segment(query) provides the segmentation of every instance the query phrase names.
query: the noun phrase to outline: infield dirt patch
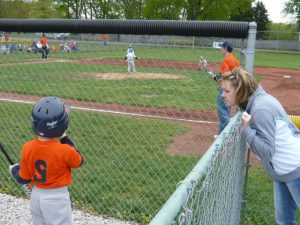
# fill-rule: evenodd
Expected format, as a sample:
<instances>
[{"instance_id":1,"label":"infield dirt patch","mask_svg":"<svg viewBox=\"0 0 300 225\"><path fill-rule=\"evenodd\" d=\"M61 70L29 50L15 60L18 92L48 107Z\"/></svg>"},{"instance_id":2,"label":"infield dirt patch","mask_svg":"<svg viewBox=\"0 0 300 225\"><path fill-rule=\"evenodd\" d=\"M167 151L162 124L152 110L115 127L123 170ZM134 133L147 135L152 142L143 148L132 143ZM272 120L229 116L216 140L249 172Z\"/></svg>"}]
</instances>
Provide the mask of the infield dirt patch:
<instances>
[{"instance_id":1,"label":"infield dirt patch","mask_svg":"<svg viewBox=\"0 0 300 225\"><path fill-rule=\"evenodd\" d=\"M187 79L187 77L183 75L175 74L152 73L146 73L138 72L135 74L132 73L128 75L127 73L119 73L115 72L117 73L99 73L95 74L79 75L74 75L72 76L83 78L91 78L107 80L117 80L136 79L148 80L155 79Z\"/></svg>"}]
</instances>

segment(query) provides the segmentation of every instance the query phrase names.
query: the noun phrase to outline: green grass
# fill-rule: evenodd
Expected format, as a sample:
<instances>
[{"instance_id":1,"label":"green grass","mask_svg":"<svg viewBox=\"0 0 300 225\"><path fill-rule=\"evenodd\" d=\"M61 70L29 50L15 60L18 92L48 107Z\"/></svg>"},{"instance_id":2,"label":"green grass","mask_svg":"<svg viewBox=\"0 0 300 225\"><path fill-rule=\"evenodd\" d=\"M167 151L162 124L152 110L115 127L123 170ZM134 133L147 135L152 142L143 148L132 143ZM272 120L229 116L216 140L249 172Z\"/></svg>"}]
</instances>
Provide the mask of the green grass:
<instances>
[{"instance_id":1,"label":"green grass","mask_svg":"<svg viewBox=\"0 0 300 225\"><path fill-rule=\"evenodd\" d=\"M58 63L39 63L8 65L1 67L0 76L2 81L0 85L0 91L8 91L33 95L56 95L61 97L82 100L110 103L116 103L124 105L134 105L150 107L169 108L177 108L185 110L208 109L215 109L216 88L215 84L210 80L205 72L201 72L194 70L138 67L138 72L177 74L184 76L182 79L177 79L165 80L161 79L149 80L135 79L119 80L107 80L79 78L78 75L91 75L99 73L112 72L124 72L128 69L125 62L124 65L110 65L57 62ZM178 60L192 61L196 62L200 55L205 56L211 63L219 62L222 58L219 50L213 49L194 49L186 47L178 47L178 48L167 46L158 48L154 46L135 46L137 49L135 53L145 59ZM109 58L122 58L126 50L124 45L112 45L105 49L101 44L93 48L87 48L85 52L75 53L64 53L50 54L50 57L60 58L88 58L92 57ZM274 53L257 51L255 65L264 66L273 66L297 69L299 62L299 54ZM28 59L39 58L41 54L35 54L24 53L20 54L0 55L0 60L3 64L11 62L27 61Z\"/></svg>"},{"instance_id":2,"label":"green grass","mask_svg":"<svg viewBox=\"0 0 300 225\"><path fill-rule=\"evenodd\" d=\"M173 192L178 182L183 179L199 159L191 156L172 156L165 151L167 147L175 136L186 132L189 128L160 121L104 115L72 110L70 128L68 133L82 153L85 161L82 167L73 171L74 179L71 189L72 201L75 207L81 209L128 220L134 220L144 224L155 214ZM13 103L1 103L0 112L3 121L0 125L0 129L6 131L1 133L0 141L4 143L13 159L19 161L20 150L23 143L34 137L31 131L29 118L31 106ZM16 195L21 195L21 189L16 188L16 183L8 173L8 165L2 154L0 160L0 191Z\"/></svg>"},{"instance_id":3,"label":"green grass","mask_svg":"<svg viewBox=\"0 0 300 225\"><path fill-rule=\"evenodd\" d=\"M118 103L124 105L134 105L163 108L177 108L186 110L197 109L209 109L215 107L216 89L215 85L204 72L181 70L172 70L153 68L140 68L138 72L153 72L171 74L180 74L184 76L183 79L172 79L168 80L162 79L145 80L139 79L117 80L104 80L92 78L78 77L79 74L85 76L107 72L115 72L126 71L126 67L122 66L117 66L93 64L55 63L34 63L36 64L17 65L13 65L2 67L0 71L0 91L7 92L14 92L23 94L44 96L49 95L54 95L66 98L89 101L111 103Z\"/></svg>"},{"instance_id":4,"label":"green grass","mask_svg":"<svg viewBox=\"0 0 300 225\"><path fill-rule=\"evenodd\" d=\"M277 68L296 69L300 69L300 62L299 57L300 57L299 53L293 53L277 52L257 51L256 50L255 57L255 66L273 67Z\"/></svg>"},{"instance_id":5,"label":"green grass","mask_svg":"<svg viewBox=\"0 0 300 225\"><path fill-rule=\"evenodd\" d=\"M250 167L248 180L246 200L245 218L244 225L271 225L276 224L275 219L274 203L273 188L273 182L269 176L267 175L265 171L261 165L254 165ZM300 223L300 216L298 212L297 217L297 222Z\"/></svg>"}]
</instances>

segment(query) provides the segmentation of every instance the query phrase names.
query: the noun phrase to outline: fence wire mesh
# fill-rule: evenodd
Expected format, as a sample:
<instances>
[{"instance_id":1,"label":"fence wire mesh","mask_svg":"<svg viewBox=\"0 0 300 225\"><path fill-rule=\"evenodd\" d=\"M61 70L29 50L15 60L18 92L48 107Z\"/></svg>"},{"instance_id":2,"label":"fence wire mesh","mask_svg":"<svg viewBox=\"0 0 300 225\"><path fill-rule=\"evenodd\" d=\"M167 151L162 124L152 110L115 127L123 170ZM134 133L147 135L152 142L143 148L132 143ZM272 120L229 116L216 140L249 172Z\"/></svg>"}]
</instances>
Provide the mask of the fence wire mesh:
<instances>
[{"instance_id":1,"label":"fence wire mesh","mask_svg":"<svg viewBox=\"0 0 300 225\"><path fill-rule=\"evenodd\" d=\"M167 217L178 215L173 224L187 225L196 224L202 225L207 224L239 224L241 207L244 173L244 163L246 146L240 135L241 123L241 112L235 117L227 127L222 134L210 148L204 158L200 160L193 170L182 182L191 182L190 186L179 186L160 212L150 224L166 224L172 219ZM180 203L179 199L185 199L180 212L175 211L178 207L173 206Z\"/></svg>"},{"instance_id":2,"label":"fence wire mesh","mask_svg":"<svg viewBox=\"0 0 300 225\"><path fill-rule=\"evenodd\" d=\"M65 37L56 37L48 36L49 53L47 60L42 60L42 50L33 46L41 39L41 34L9 33L10 40L1 42L1 49L10 49L0 53L0 92L1 129L0 140L7 149L15 162L19 162L22 145L34 137L30 122L31 110L34 103L45 96L58 96L71 105L70 124L68 133L84 156L85 162L81 168L73 171L73 182L70 188L73 207L98 214L106 215L147 224L172 192L177 183L184 178L213 141L213 137L218 127L218 121L215 109L216 86L206 73L197 70L198 60L202 52L200 48L193 48L189 46L174 46L155 44L146 44L128 42L116 35L111 37L105 45L101 35L81 34L69 34ZM0 192L24 197L22 190L9 174L6 159L0 156ZM135 61L136 74L126 72L129 67L125 58L130 43L134 49L134 54L141 59ZM213 54L221 56L220 50L212 50ZM76 40L77 48L73 49L70 45Z\"/></svg>"},{"instance_id":3,"label":"fence wire mesh","mask_svg":"<svg viewBox=\"0 0 300 225\"><path fill-rule=\"evenodd\" d=\"M57 96L72 106L70 122L68 133L84 156L85 162L81 168L73 171L73 182L70 188L73 207L89 212L135 221L141 224L148 224L174 190L179 181L183 180L213 142L218 128L218 120L216 110L217 87L205 71L197 70L200 56L204 56L211 65L219 63L222 57L219 49L203 48L196 44L188 45L180 38L157 36L110 35L108 41L104 41L102 35L88 34L47 34L49 49L48 60L42 60L42 51L34 45L40 40L41 34L9 33L9 40L0 40L0 129L0 141L7 149L14 162L19 162L21 148L24 143L35 137L31 130L30 117L33 104L45 96ZM205 181L205 188L199 193L195 190L195 194L199 195L198 200L205 200L205 212L197 206L201 213L209 214L206 209L213 207L212 214L219 206L221 196L215 196L211 202L206 202L211 193L209 188L234 187L235 181L227 179L228 173L237 172L237 165L232 162L230 171L211 171L213 180L224 179L214 187L210 185L212 180ZM1 154L0 161L0 192L24 197L23 191L9 174L7 161ZM135 61L136 73L127 74L128 64L125 58L129 44L133 45L135 55L140 59ZM216 165L238 157L236 151L225 150L221 144L219 151L223 157L217 157ZM222 215L211 215L220 222L226 213L222 211ZM187 202L187 209L196 209L192 202ZM250 208L249 218L256 217L255 211ZM256 224L269 224L263 219ZM207 224L217 224L206 220ZM223 41L219 37L215 41ZM225 208L229 210L228 204Z\"/></svg>"},{"instance_id":4,"label":"fence wire mesh","mask_svg":"<svg viewBox=\"0 0 300 225\"><path fill-rule=\"evenodd\" d=\"M206 175L203 181L193 187L187 202L183 207L183 211L180 215L179 220L179 225L186 225L197 224L201 225L210 224L239 224L240 218L240 209L242 198L243 173L245 154L245 143L240 134L240 127L241 118L239 118L237 122L233 125L228 133L223 133L220 139L222 139L220 145L215 145L215 154L212 159Z\"/></svg>"}]
</instances>

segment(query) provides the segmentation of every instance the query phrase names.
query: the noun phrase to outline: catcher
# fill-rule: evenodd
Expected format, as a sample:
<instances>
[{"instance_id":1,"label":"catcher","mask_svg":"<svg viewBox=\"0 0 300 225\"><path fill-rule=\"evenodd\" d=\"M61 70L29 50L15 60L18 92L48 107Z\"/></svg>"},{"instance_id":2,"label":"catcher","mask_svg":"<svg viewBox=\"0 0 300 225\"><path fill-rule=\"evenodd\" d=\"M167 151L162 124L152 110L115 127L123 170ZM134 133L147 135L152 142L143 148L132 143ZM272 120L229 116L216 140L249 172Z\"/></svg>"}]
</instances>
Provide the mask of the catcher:
<instances>
[{"instance_id":1,"label":"catcher","mask_svg":"<svg viewBox=\"0 0 300 225\"><path fill-rule=\"evenodd\" d=\"M201 56L199 61L198 64L198 68L196 69L203 71L207 71L208 69L208 63L206 59L202 56Z\"/></svg>"},{"instance_id":2,"label":"catcher","mask_svg":"<svg viewBox=\"0 0 300 225\"><path fill-rule=\"evenodd\" d=\"M81 166L83 162L83 157L70 138L65 134L68 127L69 119L69 108L59 99L55 97L45 97L38 102L33 108L31 116L32 127L34 132L38 137L24 144L21 153L21 163L10 166L10 170L13 176L19 183L24 184L33 182L34 186L32 190L30 206L32 217L33 225L52 225L57 224L72 225L72 214L70 197L68 187L71 183L72 175L71 168L77 168Z\"/></svg>"}]
</instances>

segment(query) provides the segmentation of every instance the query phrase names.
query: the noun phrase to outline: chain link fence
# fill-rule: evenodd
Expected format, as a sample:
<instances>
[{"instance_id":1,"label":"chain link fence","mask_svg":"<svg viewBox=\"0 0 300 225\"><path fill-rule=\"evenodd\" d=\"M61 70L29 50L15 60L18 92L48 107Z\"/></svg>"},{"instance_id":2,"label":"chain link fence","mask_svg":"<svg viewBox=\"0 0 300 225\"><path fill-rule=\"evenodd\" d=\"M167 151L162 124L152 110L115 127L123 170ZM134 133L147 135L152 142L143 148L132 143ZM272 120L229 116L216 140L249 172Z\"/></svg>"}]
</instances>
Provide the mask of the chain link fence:
<instances>
[{"instance_id":1,"label":"chain link fence","mask_svg":"<svg viewBox=\"0 0 300 225\"><path fill-rule=\"evenodd\" d=\"M84 156L85 162L81 168L73 171L73 182L70 188L73 207L85 211L114 217L147 225L180 183L186 176L213 142L218 129L218 121L216 109L217 88L206 72L198 70L198 61L201 55L208 59L210 65L220 62L222 56L219 50L212 47L214 41L223 41L219 38L211 38L207 46L202 39L168 36L136 35L110 35L108 41L104 42L102 34L48 34L49 55L47 60L42 60L42 52L38 46L41 34L9 33L10 39L1 41L0 54L0 94L1 128L0 141L8 150L11 157L15 162L19 162L22 144L34 137L30 122L30 114L34 103L45 96L58 96L72 106L70 125L68 133ZM243 224L274 224L274 214L271 182L257 163L250 169L247 193L247 201ZM1 155L0 160L0 192L24 197L23 191L9 174L7 161ZM136 74L131 70L128 75L128 64L125 58L130 43L134 49L134 53L139 59L135 61ZM245 40L233 40L235 44L242 46Z\"/></svg>"},{"instance_id":2,"label":"chain link fence","mask_svg":"<svg viewBox=\"0 0 300 225\"><path fill-rule=\"evenodd\" d=\"M35 137L31 130L30 117L33 104L45 96L58 96L72 106L70 122L68 133L84 156L85 162L81 168L73 172L73 182L70 188L73 207L90 212L119 218L124 220L135 221L141 224L147 224L172 193L178 184L194 166L213 141L218 127L218 121L216 111L216 85L205 72L197 70L198 61L203 49L187 46L179 46L130 42L130 36L118 42L119 35L112 35L105 45L101 35L84 34L66 34L61 37L48 36L49 54L46 60L42 59L42 50L38 47L41 34L9 33L10 40L1 42L0 67L0 93L1 128L0 142L4 144L14 162L19 162L22 144ZM0 192L17 196L24 196L23 191L9 174L7 160L0 156ZM140 59L135 61L136 74L131 70L128 75L128 63L125 58L130 43L134 49L134 53ZM221 55L218 49L211 54Z\"/></svg>"}]
</instances>

